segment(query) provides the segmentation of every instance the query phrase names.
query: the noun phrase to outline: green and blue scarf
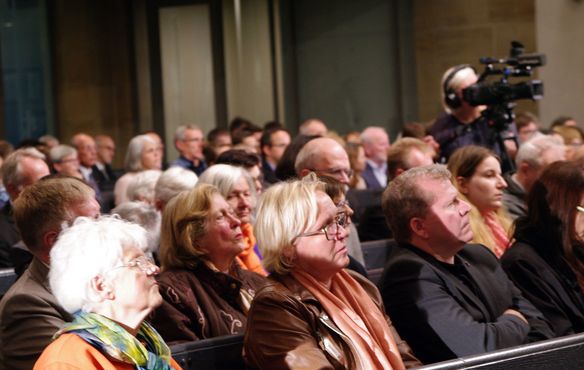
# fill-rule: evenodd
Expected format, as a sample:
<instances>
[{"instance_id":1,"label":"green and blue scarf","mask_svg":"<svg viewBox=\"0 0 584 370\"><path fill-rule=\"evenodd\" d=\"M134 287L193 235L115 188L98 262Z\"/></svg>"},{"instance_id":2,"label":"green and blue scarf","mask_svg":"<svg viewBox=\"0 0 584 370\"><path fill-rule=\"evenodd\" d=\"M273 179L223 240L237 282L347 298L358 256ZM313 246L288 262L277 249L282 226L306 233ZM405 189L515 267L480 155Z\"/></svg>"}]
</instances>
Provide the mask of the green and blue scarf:
<instances>
[{"instance_id":1,"label":"green and blue scarf","mask_svg":"<svg viewBox=\"0 0 584 370\"><path fill-rule=\"evenodd\" d=\"M142 323L136 336L132 335L121 326L113 321L99 314L77 311L74 315L74 320L55 334L54 339L65 333L74 333L108 357L118 361L134 365L139 370L171 370L170 362L171 356L170 350L156 330L146 322Z\"/></svg>"}]
</instances>

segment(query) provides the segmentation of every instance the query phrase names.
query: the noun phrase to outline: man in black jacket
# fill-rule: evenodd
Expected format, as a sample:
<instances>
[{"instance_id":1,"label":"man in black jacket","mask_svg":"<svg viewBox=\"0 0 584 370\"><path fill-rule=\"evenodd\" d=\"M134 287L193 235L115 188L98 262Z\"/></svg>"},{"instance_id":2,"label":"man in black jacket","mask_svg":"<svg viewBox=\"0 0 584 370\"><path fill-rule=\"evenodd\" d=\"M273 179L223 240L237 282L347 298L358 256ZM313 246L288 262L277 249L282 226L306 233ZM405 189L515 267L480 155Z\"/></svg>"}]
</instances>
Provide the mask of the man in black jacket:
<instances>
[{"instance_id":1,"label":"man in black jacket","mask_svg":"<svg viewBox=\"0 0 584 370\"><path fill-rule=\"evenodd\" d=\"M524 298L504 273L493 253L482 245L467 244L473 237L469 219L470 206L458 198L458 194L450 181L450 173L441 165L432 165L408 170L389 184L382 197L383 208L396 240L399 244L392 253L384 272L381 289L386 309L400 335L408 342L422 362L431 363L495 350L553 337L552 331L540 312Z\"/></svg>"}]
</instances>

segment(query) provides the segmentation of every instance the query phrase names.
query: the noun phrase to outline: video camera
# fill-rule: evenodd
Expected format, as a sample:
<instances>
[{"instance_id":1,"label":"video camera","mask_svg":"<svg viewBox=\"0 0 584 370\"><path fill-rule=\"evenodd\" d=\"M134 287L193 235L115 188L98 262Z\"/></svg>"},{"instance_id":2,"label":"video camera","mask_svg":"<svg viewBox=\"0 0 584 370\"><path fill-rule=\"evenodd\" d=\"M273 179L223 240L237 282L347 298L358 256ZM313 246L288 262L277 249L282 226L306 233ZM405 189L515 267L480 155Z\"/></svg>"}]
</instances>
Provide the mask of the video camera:
<instances>
[{"instance_id":1,"label":"video camera","mask_svg":"<svg viewBox=\"0 0 584 370\"><path fill-rule=\"evenodd\" d=\"M537 100L543 98L543 84L540 80L535 80L513 84L508 82L509 77L520 77L531 76L534 69L535 68L545 65L547 57L543 54L523 54L524 48L522 44L516 41L511 41L510 57L502 59L487 57L480 59L480 63L486 65L485 70L480 76L478 82L463 90L463 96L465 101L474 106L483 105L492 106L490 105L505 104L516 100L525 99L530 99ZM500 81L491 83L483 82L490 75L502 75ZM499 65L503 67L495 68L495 65Z\"/></svg>"}]
</instances>

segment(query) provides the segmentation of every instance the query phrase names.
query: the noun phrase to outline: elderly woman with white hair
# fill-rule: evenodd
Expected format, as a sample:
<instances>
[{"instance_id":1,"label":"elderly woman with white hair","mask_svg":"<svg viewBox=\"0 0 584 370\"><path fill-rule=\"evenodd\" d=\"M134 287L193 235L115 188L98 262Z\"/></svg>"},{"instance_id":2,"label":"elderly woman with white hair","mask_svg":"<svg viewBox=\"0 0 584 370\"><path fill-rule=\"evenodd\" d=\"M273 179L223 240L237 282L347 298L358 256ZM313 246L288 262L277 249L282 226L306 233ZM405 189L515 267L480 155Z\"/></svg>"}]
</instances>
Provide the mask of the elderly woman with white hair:
<instances>
[{"instance_id":1,"label":"elderly woman with white hair","mask_svg":"<svg viewBox=\"0 0 584 370\"><path fill-rule=\"evenodd\" d=\"M402 369L407 366L419 365L406 343L401 340L385 314L379 292L373 284L363 277L345 269L349 261L346 243L347 209L337 207L326 193L324 184L310 175L303 180L275 184L266 191L260 200L255 226L266 269L271 273L272 282L257 292L249 312L244 342L245 361L250 368L263 369L322 369Z\"/></svg>"},{"instance_id":2,"label":"elderly woman with white hair","mask_svg":"<svg viewBox=\"0 0 584 370\"><path fill-rule=\"evenodd\" d=\"M78 153L76 149L68 145L58 145L51 148L49 156L54 170L61 175L75 177L80 179L84 179L80 171L80 163L78 157Z\"/></svg>"},{"instance_id":3,"label":"elderly woman with white hair","mask_svg":"<svg viewBox=\"0 0 584 370\"><path fill-rule=\"evenodd\" d=\"M218 188L220 193L232 208L241 225L245 248L236 259L242 268L250 270L263 276L267 275L261 264L261 260L256 246L257 242L253 232L252 219L256 203L256 194L253 180L249 174L244 168L223 164L218 164L210 167L202 173L199 179L199 183L204 183L213 185Z\"/></svg>"},{"instance_id":4,"label":"elderly woman with white hair","mask_svg":"<svg viewBox=\"0 0 584 370\"><path fill-rule=\"evenodd\" d=\"M165 302L155 312L152 322L168 342L174 343L242 333L245 328L247 312L256 291L267 282L265 278L255 273L241 269L234 259L242 252L244 245L240 222L229 205L214 186L207 184L198 184L194 189L180 193L169 201L163 213L160 252L162 272L158 279Z\"/></svg>"},{"instance_id":5,"label":"elderly woman with white hair","mask_svg":"<svg viewBox=\"0 0 584 370\"><path fill-rule=\"evenodd\" d=\"M33 369L75 368L80 369L180 369L179 365L172 359L170 350L156 330L144 320L154 308L161 304L162 300L155 278L159 270L144 254L146 243L146 231L139 226L129 223L112 216L105 216L98 219L79 217L71 227L63 231L50 253L51 261L49 280L52 292L61 306L73 315L74 319L55 334L55 340L45 349Z\"/></svg>"},{"instance_id":6,"label":"elderly woman with white hair","mask_svg":"<svg viewBox=\"0 0 584 370\"><path fill-rule=\"evenodd\" d=\"M128 145L125 160L125 169L128 172L117 180L114 188L115 202L116 206L128 200L127 195L127 189L130 182L139 172L146 170L160 170L162 166L162 153L157 142L148 135L138 135L131 139Z\"/></svg>"}]
</instances>

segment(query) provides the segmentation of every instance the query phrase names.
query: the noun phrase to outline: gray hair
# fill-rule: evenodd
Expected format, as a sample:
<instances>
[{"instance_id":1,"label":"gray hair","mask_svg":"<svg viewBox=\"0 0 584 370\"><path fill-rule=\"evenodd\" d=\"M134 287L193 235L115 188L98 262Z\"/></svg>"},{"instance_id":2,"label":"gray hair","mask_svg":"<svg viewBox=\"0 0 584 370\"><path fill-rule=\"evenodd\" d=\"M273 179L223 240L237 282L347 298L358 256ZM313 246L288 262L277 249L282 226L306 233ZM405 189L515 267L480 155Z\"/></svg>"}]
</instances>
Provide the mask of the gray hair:
<instances>
[{"instance_id":1,"label":"gray hair","mask_svg":"<svg viewBox=\"0 0 584 370\"><path fill-rule=\"evenodd\" d=\"M1 168L2 176L2 181L5 186L12 185L15 187L20 187L23 181L20 163L23 158L27 157L42 160L46 160L45 155L35 148L31 147L22 148L15 151L8 155L4 161Z\"/></svg>"},{"instance_id":2,"label":"gray hair","mask_svg":"<svg viewBox=\"0 0 584 370\"><path fill-rule=\"evenodd\" d=\"M411 231L409 223L412 218L425 216L434 197L433 193L420 189L419 182L422 180L427 180L442 181L451 183L451 174L444 165L435 165L416 167L406 171L391 181L383 193L382 198L382 205L383 211L389 226L393 233L396 241L401 242L409 241L411 235Z\"/></svg>"},{"instance_id":3,"label":"gray hair","mask_svg":"<svg viewBox=\"0 0 584 370\"><path fill-rule=\"evenodd\" d=\"M441 93L442 103L444 110L448 113L452 113L452 109L446 104L446 90L453 89L451 90L456 90L460 87L461 83L465 80L471 75L477 76L475 70L470 66L462 68L459 66L453 66L446 71L443 75L441 82ZM444 85L447 81L448 77L450 77L450 79L447 86ZM460 68L456 73L452 74L457 68Z\"/></svg>"},{"instance_id":4,"label":"gray hair","mask_svg":"<svg viewBox=\"0 0 584 370\"><path fill-rule=\"evenodd\" d=\"M254 208L256 199L255 186L251 177L246 170L240 167L224 164L217 164L210 167L201 174L198 183L201 184L207 184L214 185L219 191L222 196L226 198L238 181L243 177L248 184L252 197L252 208Z\"/></svg>"},{"instance_id":5,"label":"gray hair","mask_svg":"<svg viewBox=\"0 0 584 370\"><path fill-rule=\"evenodd\" d=\"M139 135L132 138L129 143L128 146L125 159L125 167L127 171L131 172L135 172L143 170L142 158L141 158L145 143L157 144L152 138L147 135Z\"/></svg>"},{"instance_id":6,"label":"gray hair","mask_svg":"<svg viewBox=\"0 0 584 370\"><path fill-rule=\"evenodd\" d=\"M389 137L384 127L376 126L369 126L364 129L360 136L361 141L362 145L366 145L373 142L375 138L377 138L378 137L380 132L384 133Z\"/></svg>"},{"instance_id":7,"label":"gray hair","mask_svg":"<svg viewBox=\"0 0 584 370\"><path fill-rule=\"evenodd\" d=\"M126 192L127 199L130 201L140 201L152 204L154 203L155 195L155 186L162 173L160 170L146 170L138 173L133 177L131 179L128 185Z\"/></svg>"},{"instance_id":8,"label":"gray hair","mask_svg":"<svg viewBox=\"0 0 584 370\"><path fill-rule=\"evenodd\" d=\"M198 178L194 172L178 166L174 166L164 171L157 181L154 190L155 194L154 199L160 202L164 205L168 203L174 196L183 191L192 189L197 184Z\"/></svg>"},{"instance_id":9,"label":"gray hair","mask_svg":"<svg viewBox=\"0 0 584 370\"><path fill-rule=\"evenodd\" d=\"M158 252L160 240L161 220L161 214L154 206L143 202L137 202L124 202L112 210L111 215L116 214L122 219L141 226L147 231L147 239L148 239L146 251L150 253Z\"/></svg>"},{"instance_id":10,"label":"gray hair","mask_svg":"<svg viewBox=\"0 0 584 370\"><path fill-rule=\"evenodd\" d=\"M123 256L126 248L135 246L142 250L146 250L147 242L146 232L142 227L122 220L115 216L103 216L97 219L82 217L77 218L72 226L62 231L50 253L51 267L49 271L49 280L52 293L63 308L68 312L72 313L81 310L91 312L102 300L90 287L91 280L97 276L104 276L117 267L123 265Z\"/></svg>"},{"instance_id":11,"label":"gray hair","mask_svg":"<svg viewBox=\"0 0 584 370\"><path fill-rule=\"evenodd\" d=\"M521 145L518 150L516 156L515 161L517 168L522 162L526 162L535 167L540 167L542 164L541 160L544 153L551 149L559 149L565 147L563 140L559 137L551 135L537 135Z\"/></svg>"},{"instance_id":12,"label":"gray hair","mask_svg":"<svg viewBox=\"0 0 584 370\"><path fill-rule=\"evenodd\" d=\"M175 142L180 140L184 140L186 131L191 129L196 130L202 131L200 127L194 124L187 124L179 126L175 129L175 134L174 138Z\"/></svg>"},{"instance_id":13,"label":"gray hair","mask_svg":"<svg viewBox=\"0 0 584 370\"><path fill-rule=\"evenodd\" d=\"M77 155L77 150L73 147L68 145L62 144L63 145L58 145L54 147L51 149L49 154L50 158L53 163L60 163L64 157L74 154L76 157Z\"/></svg>"}]
</instances>

